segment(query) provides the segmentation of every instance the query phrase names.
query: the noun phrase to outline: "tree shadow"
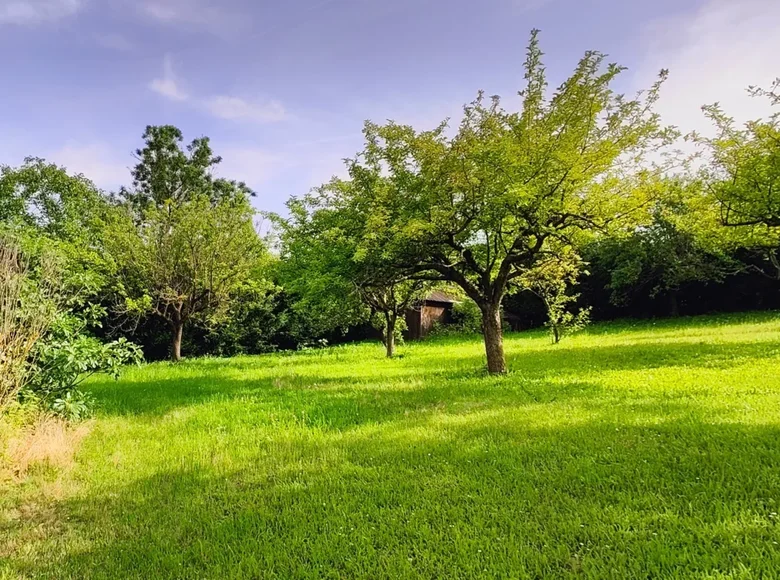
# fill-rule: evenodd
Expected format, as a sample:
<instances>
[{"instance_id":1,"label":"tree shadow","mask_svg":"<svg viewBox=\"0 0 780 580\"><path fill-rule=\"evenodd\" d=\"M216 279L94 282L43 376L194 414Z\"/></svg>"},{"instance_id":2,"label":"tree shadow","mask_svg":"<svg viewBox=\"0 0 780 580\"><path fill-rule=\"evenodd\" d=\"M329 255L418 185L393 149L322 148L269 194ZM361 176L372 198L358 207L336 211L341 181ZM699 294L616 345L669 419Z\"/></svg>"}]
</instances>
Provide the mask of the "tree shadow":
<instances>
[{"instance_id":1,"label":"tree shadow","mask_svg":"<svg viewBox=\"0 0 780 580\"><path fill-rule=\"evenodd\" d=\"M738 365L777 357L780 352L779 340L719 344L699 342L645 343L593 346L562 345L511 352L508 357L511 374L505 377L490 377L482 369L484 362L481 355L448 353L443 348L414 351L402 360L388 361L378 356L375 364L367 368L360 354L323 351L302 357L243 357L236 359L204 359L185 363L172 369L170 365L152 365L117 382L104 379L92 382L88 387L97 396L103 414L147 416L151 420L181 408L201 404L237 404L249 406L260 413L295 413L325 428L343 429L369 422L389 421L400 415L463 406L543 403L573 398L592 399L605 388L601 381L608 373L679 367L689 369L727 369Z\"/></svg>"},{"instance_id":2,"label":"tree shadow","mask_svg":"<svg viewBox=\"0 0 780 580\"><path fill-rule=\"evenodd\" d=\"M84 578L189 578L193 577L282 578L363 577L377 578L578 577L618 578L729 575L770 578L779 567L777 515L780 496L780 434L775 427L706 423L688 419L690 409L681 404L677 411L653 424L613 423L608 415L593 414L586 420L564 420L552 425L523 420L522 407L486 410L424 423L403 420L315 439L303 432L297 438L262 443L239 465L206 461L192 468L165 468L141 479L101 489L100 493L59 502L57 535L36 544L34 550L11 559L11 572L21 575ZM46 522L19 523L32 533Z\"/></svg>"}]
</instances>

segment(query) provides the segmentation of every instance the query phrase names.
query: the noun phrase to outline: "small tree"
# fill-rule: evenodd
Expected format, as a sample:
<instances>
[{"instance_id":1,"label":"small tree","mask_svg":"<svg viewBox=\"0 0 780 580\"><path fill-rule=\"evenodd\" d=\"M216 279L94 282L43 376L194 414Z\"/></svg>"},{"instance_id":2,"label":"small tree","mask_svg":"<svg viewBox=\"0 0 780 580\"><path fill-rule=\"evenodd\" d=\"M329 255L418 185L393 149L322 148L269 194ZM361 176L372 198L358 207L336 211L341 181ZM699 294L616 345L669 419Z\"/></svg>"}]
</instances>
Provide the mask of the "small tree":
<instances>
[{"instance_id":1,"label":"small tree","mask_svg":"<svg viewBox=\"0 0 780 580\"><path fill-rule=\"evenodd\" d=\"M550 330L554 345L558 344L563 337L583 329L590 321L590 308L573 309L572 307L579 298L580 294L571 294L570 289L576 282L583 269L583 261L569 248L559 250L558 255L543 261L520 277L517 284L520 288L530 291L541 299L547 312L548 318L546 325Z\"/></svg>"},{"instance_id":2,"label":"small tree","mask_svg":"<svg viewBox=\"0 0 780 580\"><path fill-rule=\"evenodd\" d=\"M364 302L372 311L371 319L373 324L382 334L382 341L386 348L386 356L391 359L395 354L396 344L405 327L404 313L413 306L414 302L422 297L428 285L421 281L397 280L382 281L374 280L373 285L357 285L358 292Z\"/></svg>"},{"instance_id":3,"label":"small tree","mask_svg":"<svg viewBox=\"0 0 780 580\"><path fill-rule=\"evenodd\" d=\"M421 298L430 285L420 280L410 280L382 256L363 244L371 227L356 191L354 181L334 180L328 184L301 199L293 199L287 204L291 215L286 220L274 215L280 237L285 286L298 297L298 306L322 321L319 327L321 331L347 327L358 322L368 320L381 332L388 358L394 357L397 338L402 329L404 312L417 300Z\"/></svg>"}]
</instances>

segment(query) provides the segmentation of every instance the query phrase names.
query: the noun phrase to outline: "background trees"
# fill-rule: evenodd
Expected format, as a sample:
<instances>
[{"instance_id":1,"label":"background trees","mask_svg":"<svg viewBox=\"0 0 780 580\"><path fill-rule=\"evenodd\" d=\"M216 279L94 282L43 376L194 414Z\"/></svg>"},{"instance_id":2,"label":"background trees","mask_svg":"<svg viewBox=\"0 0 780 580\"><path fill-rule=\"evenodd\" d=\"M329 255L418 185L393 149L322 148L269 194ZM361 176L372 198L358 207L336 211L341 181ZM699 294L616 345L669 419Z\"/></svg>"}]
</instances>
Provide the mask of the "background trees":
<instances>
[{"instance_id":1,"label":"background trees","mask_svg":"<svg viewBox=\"0 0 780 580\"><path fill-rule=\"evenodd\" d=\"M420 280L411 280L409 274L394 267L378 246L366 242L382 235L381 227L374 223L370 213L371 193L385 185L379 175L368 176L358 164L349 162L350 180L334 180L306 197L290 200L290 219L274 218L281 231L281 249L287 287L298 299L297 308L306 310L305 314L321 321L320 326L325 330L336 328L346 329L349 325L368 320L381 331L388 358L394 355L396 342L404 323L404 313L430 289L430 284Z\"/></svg>"},{"instance_id":2,"label":"background trees","mask_svg":"<svg viewBox=\"0 0 780 580\"><path fill-rule=\"evenodd\" d=\"M593 317L669 315L738 309L780 307L780 293L755 273L780 278L780 212L780 112L740 126L716 105L703 108L717 130L713 137L691 136L705 150L696 173L658 153L680 136L653 113L666 73L647 91L629 98L612 89L622 69L597 52L587 52L558 89L549 90L537 32L532 33L524 68L525 84L516 109L480 92L452 128L445 122L429 132L394 123L366 123L364 148L346 163L347 175L290 200L286 216L271 216L275 246L258 236L251 191L243 183L213 176L220 159L205 136L185 144L180 130L172 126L147 126L127 187L107 195L88 180L38 158L29 158L19 167L0 167L0 233L3 246L6 342L35 301L29 298L56 288L51 314L32 342L18 359L42 376L33 389L52 400L75 392L74 372L109 371L139 354L126 339L142 343L147 357L181 356L183 343L192 354L262 352L339 340L371 321L381 333L389 357L404 329L404 313L437 284L455 286L479 311L489 372L506 372L502 343L503 319L518 329L548 323L555 339ZM752 89L753 95L780 106L780 81L767 90ZM70 359L79 363L56 376L49 371Z\"/></svg>"}]
</instances>

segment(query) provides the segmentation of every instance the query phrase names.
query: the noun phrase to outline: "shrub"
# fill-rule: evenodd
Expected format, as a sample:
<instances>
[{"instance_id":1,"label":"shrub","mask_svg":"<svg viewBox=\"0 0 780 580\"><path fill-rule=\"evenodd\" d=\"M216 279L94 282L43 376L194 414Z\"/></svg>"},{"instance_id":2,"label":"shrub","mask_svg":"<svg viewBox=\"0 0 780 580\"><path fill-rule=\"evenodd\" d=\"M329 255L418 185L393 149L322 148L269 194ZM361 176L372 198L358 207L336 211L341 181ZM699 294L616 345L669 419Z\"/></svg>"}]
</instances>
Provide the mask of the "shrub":
<instances>
[{"instance_id":1,"label":"shrub","mask_svg":"<svg viewBox=\"0 0 780 580\"><path fill-rule=\"evenodd\" d=\"M123 338L106 344L87 334L85 320L71 315L61 316L50 335L44 340L40 341L35 350L33 368L23 392L23 399L35 398L40 401L41 406L69 419L81 419L89 415L93 406L92 398L81 392L77 387L88 377L97 373L105 373L117 379L123 365L142 362L141 348Z\"/></svg>"},{"instance_id":2,"label":"shrub","mask_svg":"<svg viewBox=\"0 0 780 580\"><path fill-rule=\"evenodd\" d=\"M10 238L0 237L0 411L16 400L19 391L25 383L31 369L30 360L37 343L46 332L56 315L57 309L55 283L56 277L51 269L52 264L44 258L39 265L39 280L34 276L29 263L16 244Z\"/></svg>"}]
</instances>

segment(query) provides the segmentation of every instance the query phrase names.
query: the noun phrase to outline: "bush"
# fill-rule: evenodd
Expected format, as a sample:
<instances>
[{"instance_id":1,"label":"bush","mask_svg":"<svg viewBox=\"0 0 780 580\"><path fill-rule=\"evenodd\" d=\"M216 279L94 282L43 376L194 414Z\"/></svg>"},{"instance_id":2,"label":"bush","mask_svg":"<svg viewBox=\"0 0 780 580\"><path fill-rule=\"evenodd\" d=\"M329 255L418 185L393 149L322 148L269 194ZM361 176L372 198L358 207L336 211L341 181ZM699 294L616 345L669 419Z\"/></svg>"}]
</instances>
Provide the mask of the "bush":
<instances>
[{"instance_id":1,"label":"bush","mask_svg":"<svg viewBox=\"0 0 780 580\"><path fill-rule=\"evenodd\" d=\"M27 400L37 400L42 407L69 419L82 419L89 415L93 406L92 398L81 392L77 387L88 377L97 373L105 373L117 379L122 366L129 364L139 364L142 360L141 348L123 338L106 344L93 336L86 334L86 322L70 314L60 318L53 332L36 346L30 377L22 392L22 397Z\"/></svg>"},{"instance_id":2,"label":"bush","mask_svg":"<svg viewBox=\"0 0 780 580\"><path fill-rule=\"evenodd\" d=\"M30 356L56 316L58 309L56 297L57 292L54 269L50 260L42 259L35 272L26 255L22 253L16 241L0 234L0 411L14 401L31 373Z\"/></svg>"}]
</instances>

